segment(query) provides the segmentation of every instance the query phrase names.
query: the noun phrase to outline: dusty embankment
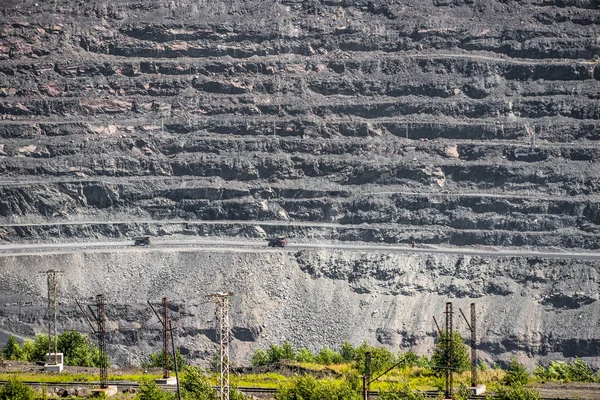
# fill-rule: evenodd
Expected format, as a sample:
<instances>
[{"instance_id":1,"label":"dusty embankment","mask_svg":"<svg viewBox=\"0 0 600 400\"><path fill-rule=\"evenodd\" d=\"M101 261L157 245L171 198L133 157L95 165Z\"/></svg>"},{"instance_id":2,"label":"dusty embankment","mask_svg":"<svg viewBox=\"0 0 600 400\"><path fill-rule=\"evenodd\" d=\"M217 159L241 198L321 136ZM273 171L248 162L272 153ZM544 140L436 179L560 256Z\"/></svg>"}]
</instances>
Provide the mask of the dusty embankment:
<instances>
[{"instance_id":1,"label":"dusty embankment","mask_svg":"<svg viewBox=\"0 0 600 400\"><path fill-rule=\"evenodd\" d=\"M466 312L471 301L477 302L482 356L490 362L506 360L513 354L531 363L537 360L579 356L595 364L600 339L596 327L600 314L597 289L600 273L594 261L506 257L500 258L391 253L379 251L285 250L246 248L233 253L224 248L205 251L200 249L114 251L1 256L0 289L11 299L0 311L0 323L3 329L30 335L44 330L45 280L41 272L52 267L64 270L59 286L59 328L88 329L75 304L74 299L91 302L94 295L102 293L106 296L111 358L118 364L137 363L147 354L160 348L160 329L145 301L158 301L165 296L171 299L171 316L177 328L177 345L188 358L207 361L215 348L214 307L205 295L219 291L232 291L233 356L237 364L246 363L253 348L287 340L314 350L326 345L336 347L346 340L357 343L363 340L384 345L393 350L412 350L422 354L430 352L436 335L432 317L441 319L444 303L449 300ZM467 331L457 316L457 327L466 335Z\"/></svg>"}]
</instances>

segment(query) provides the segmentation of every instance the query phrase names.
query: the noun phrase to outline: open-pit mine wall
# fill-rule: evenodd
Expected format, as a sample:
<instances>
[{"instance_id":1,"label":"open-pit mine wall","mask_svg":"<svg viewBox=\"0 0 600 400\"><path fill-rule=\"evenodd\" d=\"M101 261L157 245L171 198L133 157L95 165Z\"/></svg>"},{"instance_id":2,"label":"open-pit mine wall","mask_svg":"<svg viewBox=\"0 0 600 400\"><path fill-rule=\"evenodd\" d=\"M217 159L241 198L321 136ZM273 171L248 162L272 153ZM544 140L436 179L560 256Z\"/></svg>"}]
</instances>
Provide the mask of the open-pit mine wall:
<instances>
[{"instance_id":1,"label":"open-pit mine wall","mask_svg":"<svg viewBox=\"0 0 600 400\"><path fill-rule=\"evenodd\" d=\"M37 272L57 266L68 272L61 277L61 326L85 327L71 300L104 292L112 308L111 348L121 363L155 349L160 334L157 325L147 326L146 300L169 296L181 325L177 340L190 359L208 359L214 336L211 311L204 296L213 290L234 290L233 326L236 361L244 362L256 344L265 345L290 339L298 346L338 345L346 339L430 352L435 332L431 319L449 298L466 308L473 298L480 306L482 348L488 358L505 359L510 352L533 359L566 356L598 357L598 261L594 258L549 256L561 252L592 254L600 247L599 171L600 105L600 17L597 0L304 0L55 1L7 0L0 3L0 218L0 303L0 329L27 336L43 330L43 281ZM390 244L424 248L473 248L524 252L510 257L299 248L267 252L260 248L207 250L177 249L49 250L42 254L1 249L16 244L122 241L137 235L150 235L160 240L199 239L247 240L282 234L292 243Z\"/></svg>"}]
</instances>

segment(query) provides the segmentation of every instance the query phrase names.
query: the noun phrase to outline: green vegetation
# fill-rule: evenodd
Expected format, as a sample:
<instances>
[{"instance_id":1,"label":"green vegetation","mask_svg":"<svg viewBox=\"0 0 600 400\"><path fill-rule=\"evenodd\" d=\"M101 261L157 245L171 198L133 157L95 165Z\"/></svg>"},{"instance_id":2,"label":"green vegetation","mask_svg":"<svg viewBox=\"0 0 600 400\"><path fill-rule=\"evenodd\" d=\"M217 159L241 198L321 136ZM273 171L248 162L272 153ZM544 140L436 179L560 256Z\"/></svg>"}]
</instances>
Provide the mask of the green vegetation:
<instances>
[{"instance_id":1,"label":"green vegetation","mask_svg":"<svg viewBox=\"0 0 600 400\"><path fill-rule=\"evenodd\" d=\"M173 400L176 398L172 393L164 391L153 381L147 381L141 383L136 399L141 400Z\"/></svg>"},{"instance_id":2,"label":"green vegetation","mask_svg":"<svg viewBox=\"0 0 600 400\"><path fill-rule=\"evenodd\" d=\"M470 368L470 363L467 346L463 343L465 342L458 332L453 332L452 336L453 342L453 364L455 372L463 372ZM444 369L447 364L448 354L448 349L449 343L447 331L442 331L434 350L431 360L431 367L435 372L439 374L443 373Z\"/></svg>"},{"instance_id":3,"label":"green vegetation","mask_svg":"<svg viewBox=\"0 0 600 400\"><path fill-rule=\"evenodd\" d=\"M22 351L17 341L14 336L10 335L6 344L4 347L2 352L4 359L9 360L17 360L21 359L22 355Z\"/></svg>"},{"instance_id":4,"label":"green vegetation","mask_svg":"<svg viewBox=\"0 0 600 400\"><path fill-rule=\"evenodd\" d=\"M545 381L574 382L595 382L600 383L600 372L595 374L590 367L586 365L584 361L579 358L577 358L570 363L560 362L551 362L549 366L546 368L542 366L537 366L534 371L534 376L539 379Z\"/></svg>"},{"instance_id":5,"label":"green vegetation","mask_svg":"<svg viewBox=\"0 0 600 400\"><path fill-rule=\"evenodd\" d=\"M538 391L534 389L528 388L518 383L517 383L512 386L504 387L498 387L494 390L495 394L494 399L499 400L540 400L541 397Z\"/></svg>"},{"instance_id":6,"label":"green vegetation","mask_svg":"<svg viewBox=\"0 0 600 400\"><path fill-rule=\"evenodd\" d=\"M36 398L34 390L20 381L12 377L5 385L0 388L0 400L33 400Z\"/></svg>"},{"instance_id":7,"label":"green vegetation","mask_svg":"<svg viewBox=\"0 0 600 400\"><path fill-rule=\"evenodd\" d=\"M526 369L525 366L517 362L516 358L512 358L507 371L504 378L504 383L509 386L521 385L522 386L526 385L529 381L529 374Z\"/></svg>"},{"instance_id":8,"label":"green vegetation","mask_svg":"<svg viewBox=\"0 0 600 400\"><path fill-rule=\"evenodd\" d=\"M277 388L279 392L276 398L280 400L296 399L351 400L361 398L362 382L361 375L366 372L366 354L371 353L371 376L380 378L371 383L371 390L379 390L379 396L384 400L421 400L425 397L420 391L443 388L444 384L440 366L445 362L445 337L441 336L431 359L408 352L393 353L384 348L370 345L365 342L356 347L346 341L337 349L325 347L314 353L306 348L295 349L290 342L270 346L265 350L257 348L252 357L252 365L266 365L283 360L302 369L304 375L290 377L275 373L233 375L231 379L230 399L241 400L245 398L234 386ZM540 400L539 392L526 386L531 378L524 366L512 359L506 371L482 363L478 365L480 382L490 386L496 400ZM35 398L16 377L21 380L55 383L74 381L97 381L100 377L93 375L64 373L60 374L0 373L0 379L9 381L0 391L0 399L24 399ZM187 400L216 400L217 394L212 387L216 382L215 376L194 366L184 365L183 357L177 351L177 358L180 365L180 379L183 398ZM569 363L553 362L546 368L539 365L534 372L535 379L565 382L600 382L600 373L596 373L579 358ZM85 336L75 331L68 331L61 334L57 343L69 364L94 364L99 362L97 351ZM46 354L48 343L48 336L40 335L34 340L26 341L21 347L13 336L2 349L2 357L11 360L35 360ZM454 338L455 376L454 400L468 400L470 373L466 371L470 365L466 347L457 333ZM176 394L164 391L152 382L158 375L133 375L109 376L109 380L126 380L142 382L139 392L133 398L140 400L174 400ZM160 352L151 355L144 367L162 367L163 358Z\"/></svg>"},{"instance_id":9,"label":"green vegetation","mask_svg":"<svg viewBox=\"0 0 600 400\"><path fill-rule=\"evenodd\" d=\"M142 363L141 368L164 368L164 354L161 350L160 352L150 354L148 360ZM185 366L185 361L178 349L175 353L176 355L177 365L180 370ZM174 371L175 369L175 363L173 358L171 354L169 354L169 370Z\"/></svg>"},{"instance_id":10,"label":"green vegetation","mask_svg":"<svg viewBox=\"0 0 600 400\"><path fill-rule=\"evenodd\" d=\"M413 391L407 383L403 383L403 384L391 386L379 392L379 399L384 400L425 400L425 396L421 392L417 391Z\"/></svg>"},{"instance_id":11,"label":"green vegetation","mask_svg":"<svg viewBox=\"0 0 600 400\"><path fill-rule=\"evenodd\" d=\"M217 393L212 387L211 383L208 378L200 368L192 366L184 366L181 373L180 378L182 398L189 400L215 400L218 398ZM176 393L163 391L154 381L145 381L140 384L140 389L136 397L137 400L176 400ZM230 390L230 400L244 400L246 397L233 387Z\"/></svg>"},{"instance_id":12,"label":"green vegetation","mask_svg":"<svg viewBox=\"0 0 600 400\"><path fill-rule=\"evenodd\" d=\"M332 379L327 379L319 380L309 375L295 377L289 382L282 384L278 389L278 393L275 397L276 400L358 400L362 398L349 381L341 379L336 380Z\"/></svg>"},{"instance_id":13,"label":"green vegetation","mask_svg":"<svg viewBox=\"0 0 600 400\"><path fill-rule=\"evenodd\" d=\"M107 363L108 359L102 360L98 348L91 344L88 337L74 330L69 330L64 332L57 337L57 350L64 354L64 365L75 366L99 367L101 362ZM21 347L14 337L10 335L7 343L4 347L2 353L6 359L36 362L44 362L49 346L49 340L47 335L40 334L33 340L26 340Z\"/></svg>"}]
</instances>

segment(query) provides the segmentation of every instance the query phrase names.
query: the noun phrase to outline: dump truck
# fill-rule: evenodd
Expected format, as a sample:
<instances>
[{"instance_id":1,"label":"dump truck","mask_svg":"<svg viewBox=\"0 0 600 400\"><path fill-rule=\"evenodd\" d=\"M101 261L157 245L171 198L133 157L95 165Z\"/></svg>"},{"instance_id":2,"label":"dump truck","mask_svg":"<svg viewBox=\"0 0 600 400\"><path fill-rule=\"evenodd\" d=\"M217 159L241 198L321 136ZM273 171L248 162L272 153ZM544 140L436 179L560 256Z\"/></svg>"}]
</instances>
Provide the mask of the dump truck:
<instances>
[{"instance_id":1,"label":"dump truck","mask_svg":"<svg viewBox=\"0 0 600 400\"><path fill-rule=\"evenodd\" d=\"M151 237L149 236L141 236L139 237L135 237L133 238L134 242L134 246L149 246L151 242Z\"/></svg>"},{"instance_id":2,"label":"dump truck","mask_svg":"<svg viewBox=\"0 0 600 400\"><path fill-rule=\"evenodd\" d=\"M277 236L279 237L275 237L267 238L269 248L270 247L284 247L288 245L284 236Z\"/></svg>"}]
</instances>

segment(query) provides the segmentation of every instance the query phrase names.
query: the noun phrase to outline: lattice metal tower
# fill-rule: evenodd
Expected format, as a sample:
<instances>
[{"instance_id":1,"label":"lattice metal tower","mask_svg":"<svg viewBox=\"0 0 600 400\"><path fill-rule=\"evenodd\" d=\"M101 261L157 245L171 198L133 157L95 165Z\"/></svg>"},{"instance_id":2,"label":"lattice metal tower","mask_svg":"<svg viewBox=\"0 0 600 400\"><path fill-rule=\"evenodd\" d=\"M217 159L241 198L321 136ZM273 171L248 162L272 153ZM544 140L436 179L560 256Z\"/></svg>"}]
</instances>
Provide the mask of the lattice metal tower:
<instances>
[{"instance_id":1,"label":"lattice metal tower","mask_svg":"<svg viewBox=\"0 0 600 400\"><path fill-rule=\"evenodd\" d=\"M163 355L164 359L163 378L167 379L170 377L169 364L169 357L168 336L169 328L168 313L168 298L164 297L162 300L163 310Z\"/></svg>"},{"instance_id":2,"label":"lattice metal tower","mask_svg":"<svg viewBox=\"0 0 600 400\"><path fill-rule=\"evenodd\" d=\"M97 328L98 342L100 353L100 388L108 388L108 376L107 372L108 366L108 359L106 353L105 311L105 302L104 295L101 294L96 296L96 314Z\"/></svg>"},{"instance_id":3,"label":"lattice metal tower","mask_svg":"<svg viewBox=\"0 0 600 400\"><path fill-rule=\"evenodd\" d=\"M447 358L446 356L447 363L445 371L446 382L445 395L446 399L451 399L453 395L453 374L454 362L453 358L454 354L453 344L453 309L452 302L447 302L446 305L445 317L446 329L446 338L447 342L446 344Z\"/></svg>"},{"instance_id":4,"label":"lattice metal tower","mask_svg":"<svg viewBox=\"0 0 600 400\"><path fill-rule=\"evenodd\" d=\"M470 303L470 313L471 313L470 317L471 321L470 325L471 337L471 383L473 387L477 387L477 365L476 342L476 314L475 303Z\"/></svg>"},{"instance_id":5,"label":"lattice metal tower","mask_svg":"<svg viewBox=\"0 0 600 400\"><path fill-rule=\"evenodd\" d=\"M62 271L52 270L47 270L46 272L47 278L47 286L48 294L47 292L48 304L47 308L48 324L48 364L56 365L57 363L56 359L57 347L57 274L62 273ZM54 357L50 356L54 353Z\"/></svg>"},{"instance_id":6,"label":"lattice metal tower","mask_svg":"<svg viewBox=\"0 0 600 400\"><path fill-rule=\"evenodd\" d=\"M219 354L220 382L220 400L229 400L229 372L230 368L229 361L230 330L229 315L229 301L232 293L228 292L228 293L221 292L208 295L208 297L213 298L217 305L215 312L217 328L217 336L220 345Z\"/></svg>"},{"instance_id":7,"label":"lattice metal tower","mask_svg":"<svg viewBox=\"0 0 600 400\"><path fill-rule=\"evenodd\" d=\"M105 307L105 302L104 295L100 294L96 296L96 310L95 312L89 304L87 306L96 323L96 328L92 323L86 312L79 302L75 298L75 301L89 325L91 329L97 336L100 355L100 388L108 388L108 357L106 353Z\"/></svg>"}]
</instances>

